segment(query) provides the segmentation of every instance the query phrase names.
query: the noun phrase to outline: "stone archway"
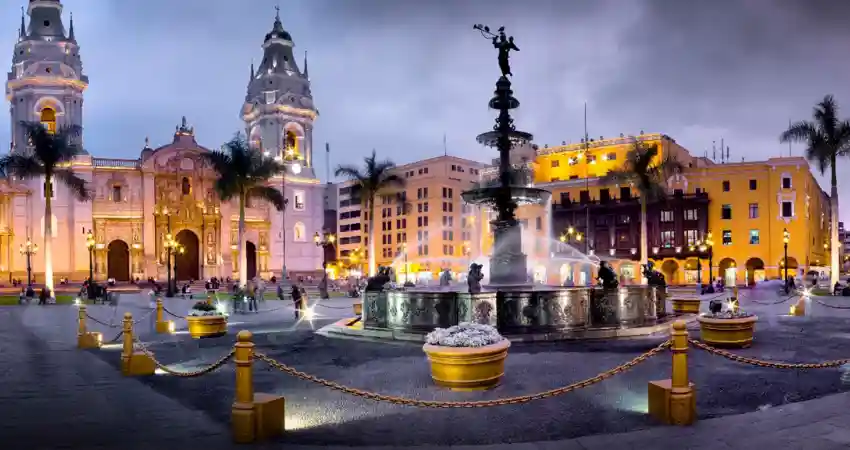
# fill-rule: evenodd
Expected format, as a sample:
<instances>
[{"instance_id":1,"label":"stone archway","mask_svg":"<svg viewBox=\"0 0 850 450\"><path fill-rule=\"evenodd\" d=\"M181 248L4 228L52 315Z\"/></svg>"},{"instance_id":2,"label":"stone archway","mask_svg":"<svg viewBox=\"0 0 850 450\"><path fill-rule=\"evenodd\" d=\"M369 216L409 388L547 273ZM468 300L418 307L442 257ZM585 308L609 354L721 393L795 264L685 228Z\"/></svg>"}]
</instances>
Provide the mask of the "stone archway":
<instances>
[{"instance_id":1,"label":"stone archway","mask_svg":"<svg viewBox=\"0 0 850 450\"><path fill-rule=\"evenodd\" d=\"M113 278L117 281L130 281L130 254L128 244L122 240L114 240L108 244L107 251L107 278Z\"/></svg>"},{"instance_id":2,"label":"stone archway","mask_svg":"<svg viewBox=\"0 0 850 450\"><path fill-rule=\"evenodd\" d=\"M719 277L723 280L725 284L730 286L735 284L735 282L737 279L737 265L735 260L731 258L724 258L719 262L718 266L718 270L717 277Z\"/></svg>"},{"instance_id":3,"label":"stone archway","mask_svg":"<svg viewBox=\"0 0 850 450\"><path fill-rule=\"evenodd\" d=\"M199 280L199 265L200 261L199 254L199 240L197 235L190 230L184 229L177 234L175 238L178 243L183 246L184 250L183 254L179 253L174 258L176 266L175 272L177 280L184 281L195 280Z\"/></svg>"},{"instance_id":4,"label":"stone archway","mask_svg":"<svg viewBox=\"0 0 850 450\"><path fill-rule=\"evenodd\" d=\"M246 241L245 252L246 250L246 258L247 280L253 280L257 275L257 254L256 245L250 241Z\"/></svg>"},{"instance_id":5,"label":"stone archway","mask_svg":"<svg viewBox=\"0 0 850 450\"><path fill-rule=\"evenodd\" d=\"M797 260L793 257L788 256L787 261L787 271L789 277L796 277L798 268L799 266ZM784 279L785 273L785 258L783 257L779 262L779 275L781 279Z\"/></svg>"},{"instance_id":6,"label":"stone archway","mask_svg":"<svg viewBox=\"0 0 850 450\"><path fill-rule=\"evenodd\" d=\"M662 263L661 267L661 271L664 276L666 281L668 285L678 283L678 277L679 265L677 261L673 260L667 260Z\"/></svg>"},{"instance_id":7,"label":"stone archway","mask_svg":"<svg viewBox=\"0 0 850 450\"><path fill-rule=\"evenodd\" d=\"M764 274L765 266L763 260L754 257L747 260L745 265L746 271L747 285L753 285L757 282L765 279L765 272Z\"/></svg>"}]
</instances>

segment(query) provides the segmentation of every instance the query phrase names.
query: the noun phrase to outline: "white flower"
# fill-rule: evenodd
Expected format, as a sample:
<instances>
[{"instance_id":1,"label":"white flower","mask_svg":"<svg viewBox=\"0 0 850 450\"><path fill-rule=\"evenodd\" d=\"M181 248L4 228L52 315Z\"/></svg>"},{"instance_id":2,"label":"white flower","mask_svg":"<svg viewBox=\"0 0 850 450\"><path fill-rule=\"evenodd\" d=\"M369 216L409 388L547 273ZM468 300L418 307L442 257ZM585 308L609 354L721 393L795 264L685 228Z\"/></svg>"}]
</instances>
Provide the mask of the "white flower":
<instances>
[{"instance_id":1,"label":"white flower","mask_svg":"<svg viewBox=\"0 0 850 450\"><path fill-rule=\"evenodd\" d=\"M426 336L426 344L450 347L481 347L497 343L504 339L495 328L489 325L464 322L446 329L441 328L437 328Z\"/></svg>"},{"instance_id":2,"label":"white flower","mask_svg":"<svg viewBox=\"0 0 850 450\"><path fill-rule=\"evenodd\" d=\"M205 316L217 316L226 315L216 310L210 311L206 311L194 309L190 309L188 313L188 316L198 317Z\"/></svg>"}]
</instances>

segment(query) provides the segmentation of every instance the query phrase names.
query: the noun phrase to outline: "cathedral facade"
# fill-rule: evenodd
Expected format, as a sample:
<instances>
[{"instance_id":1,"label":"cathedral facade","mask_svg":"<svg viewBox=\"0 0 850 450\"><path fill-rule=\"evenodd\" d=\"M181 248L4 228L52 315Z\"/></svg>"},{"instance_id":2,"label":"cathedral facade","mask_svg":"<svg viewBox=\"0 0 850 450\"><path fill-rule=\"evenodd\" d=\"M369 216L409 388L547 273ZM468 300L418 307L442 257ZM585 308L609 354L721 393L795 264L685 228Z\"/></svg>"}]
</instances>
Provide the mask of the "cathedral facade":
<instances>
[{"instance_id":1,"label":"cathedral facade","mask_svg":"<svg viewBox=\"0 0 850 450\"><path fill-rule=\"evenodd\" d=\"M201 156L209 150L198 143L193 129L184 117L175 129L170 143L153 149L147 140L137 159L100 158L84 152L73 161L72 169L88 182L92 200L80 202L59 182L53 184L52 245L54 278L85 279L89 274L90 255L96 279L114 278L120 281L152 277L162 280L167 277L167 239L176 240L184 249L172 259L179 280L238 277L238 201L221 202L214 189L215 174ZM246 205L246 249L248 278L280 276L284 268L290 276L321 274L322 250L313 243L313 234L321 231L323 219L323 188L313 170L313 123L316 118L305 59L303 70L294 62L293 41L277 16L263 43L264 58L256 71L252 65L245 101L239 112L251 145L266 156L286 163L286 173L271 179L270 185L282 190L289 203L282 213L263 201ZM49 131L73 124L85 128L83 102L89 79L84 73L72 19L65 29L60 0L29 0L29 24L23 15L5 94L10 106L12 141L10 151L26 151L28 140L20 121L41 122ZM0 180L0 279L26 279L27 262L23 247L29 241L40 245L44 238L44 179L19 180ZM43 282L44 258L37 253L31 259L36 281ZM87 233L92 233L94 243L87 245Z\"/></svg>"}]
</instances>

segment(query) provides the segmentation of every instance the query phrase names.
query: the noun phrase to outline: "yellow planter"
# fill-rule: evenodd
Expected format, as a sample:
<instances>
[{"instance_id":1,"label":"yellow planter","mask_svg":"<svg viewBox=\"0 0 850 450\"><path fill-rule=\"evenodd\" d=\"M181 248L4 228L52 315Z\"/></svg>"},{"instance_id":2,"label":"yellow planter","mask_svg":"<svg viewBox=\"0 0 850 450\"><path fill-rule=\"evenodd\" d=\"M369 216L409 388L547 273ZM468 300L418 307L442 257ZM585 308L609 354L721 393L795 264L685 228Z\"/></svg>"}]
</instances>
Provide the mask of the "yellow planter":
<instances>
[{"instance_id":1,"label":"yellow planter","mask_svg":"<svg viewBox=\"0 0 850 450\"><path fill-rule=\"evenodd\" d=\"M197 338L218 337L227 334L227 320L225 316L221 315L216 315L214 316L188 316L187 318L189 332L192 338Z\"/></svg>"},{"instance_id":2,"label":"yellow planter","mask_svg":"<svg viewBox=\"0 0 850 450\"><path fill-rule=\"evenodd\" d=\"M507 356L511 341L504 340L488 346L472 348L448 347L427 344L423 345L423 350L427 355L431 365L431 371L432 377L436 384L455 390L462 391L484 390L492 388L499 384L504 374L504 362Z\"/></svg>"},{"instance_id":3,"label":"yellow planter","mask_svg":"<svg viewBox=\"0 0 850 450\"><path fill-rule=\"evenodd\" d=\"M699 313L701 302L700 298L674 298L670 301L672 302L673 312L677 314L695 314Z\"/></svg>"},{"instance_id":4,"label":"yellow planter","mask_svg":"<svg viewBox=\"0 0 850 450\"><path fill-rule=\"evenodd\" d=\"M752 343L755 323L759 320L757 316L753 316L741 318L722 319L705 316L699 316L698 320L700 324L701 332L701 340L707 344L717 347L731 347L744 348L749 347Z\"/></svg>"},{"instance_id":5,"label":"yellow planter","mask_svg":"<svg viewBox=\"0 0 850 450\"><path fill-rule=\"evenodd\" d=\"M362 303L355 303L351 306L353 306L353 311L355 315L360 316L362 315Z\"/></svg>"}]
</instances>

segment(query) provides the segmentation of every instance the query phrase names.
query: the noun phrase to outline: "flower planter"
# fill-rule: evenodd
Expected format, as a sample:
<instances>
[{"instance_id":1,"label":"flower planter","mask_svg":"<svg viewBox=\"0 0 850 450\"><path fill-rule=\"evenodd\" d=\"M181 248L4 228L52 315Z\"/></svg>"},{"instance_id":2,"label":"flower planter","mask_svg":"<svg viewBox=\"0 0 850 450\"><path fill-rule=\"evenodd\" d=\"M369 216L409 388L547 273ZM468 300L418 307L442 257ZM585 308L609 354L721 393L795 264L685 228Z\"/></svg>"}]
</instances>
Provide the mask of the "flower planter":
<instances>
[{"instance_id":1,"label":"flower planter","mask_svg":"<svg viewBox=\"0 0 850 450\"><path fill-rule=\"evenodd\" d=\"M423 345L423 350L427 355L431 365L432 378L436 384L455 390L464 391L484 390L492 388L499 384L504 374L504 364L511 342L505 339L494 344L480 347L450 347L427 344Z\"/></svg>"},{"instance_id":2,"label":"flower planter","mask_svg":"<svg viewBox=\"0 0 850 450\"><path fill-rule=\"evenodd\" d=\"M217 337L225 335L227 332L227 321L226 316L220 315L212 315L208 316L188 316L187 318L189 332L192 338L202 338Z\"/></svg>"},{"instance_id":3,"label":"flower planter","mask_svg":"<svg viewBox=\"0 0 850 450\"><path fill-rule=\"evenodd\" d=\"M353 311L355 315L360 316L362 315L362 303L355 303L351 306L353 306Z\"/></svg>"},{"instance_id":4,"label":"flower planter","mask_svg":"<svg viewBox=\"0 0 850 450\"><path fill-rule=\"evenodd\" d=\"M699 316L698 320L701 330L701 340L707 344L717 347L731 347L744 348L749 347L752 343L755 323L758 321L758 317L754 316L733 318L715 318L707 316Z\"/></svg>"}]
</instances>

